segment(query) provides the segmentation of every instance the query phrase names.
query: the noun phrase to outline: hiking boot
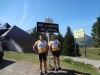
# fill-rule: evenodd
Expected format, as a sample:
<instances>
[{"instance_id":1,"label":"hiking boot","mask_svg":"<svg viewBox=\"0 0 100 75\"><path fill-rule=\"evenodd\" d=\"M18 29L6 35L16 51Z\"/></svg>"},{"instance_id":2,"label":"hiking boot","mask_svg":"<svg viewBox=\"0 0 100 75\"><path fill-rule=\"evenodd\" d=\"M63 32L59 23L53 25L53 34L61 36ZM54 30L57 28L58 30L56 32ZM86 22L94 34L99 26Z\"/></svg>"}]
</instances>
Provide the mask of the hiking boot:
<instances>
[{"instance_id":1,"label":"hiking boot","mask_svg":"<svg viewBox=\"0 0 100 75\"><path fill-rule=\"evenodd\" d=\"M47 71L44 71L45 74L47 74Z\"/></svg>"},{"instance_id":2,"label":"hiking boot","mask_svg":"<svg viewBox=\"0 0 100 75\"><path fill-rule=\"evenodd\" d=\"M42 71L41 73L40 71L40 75L43 75Z\"/></svg>"},{"instance_id":3,"label":"hiking boot","mask_svg":"<svg viewBox=\"0 0 100 75\"><path fill-rule=\"evenodd\" d=\"M62 68L60 67L56 68L59 70L62 70Z\"/></svg>"}]
</instances>

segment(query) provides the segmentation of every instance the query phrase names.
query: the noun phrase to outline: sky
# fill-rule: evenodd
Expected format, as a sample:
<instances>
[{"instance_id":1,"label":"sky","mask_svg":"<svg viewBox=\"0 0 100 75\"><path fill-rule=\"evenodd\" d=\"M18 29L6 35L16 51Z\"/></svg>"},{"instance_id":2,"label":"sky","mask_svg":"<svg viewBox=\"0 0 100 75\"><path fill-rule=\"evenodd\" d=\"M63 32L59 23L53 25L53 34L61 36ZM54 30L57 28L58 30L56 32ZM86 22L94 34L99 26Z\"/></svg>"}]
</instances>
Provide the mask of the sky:
<instances>
[{"instance_id":1,"label":"sky","mask_svg":"<svg viewBox=\"0 0 100 75\"><path fill-rule=\"evenodd\" d=\"M44 22L45 20L45 18L50 17L48 18L53 19L53 23L55 23L59 24L59 29L60 33L64 36L67 31L67 27L69 26L71 28L72 32L75 30L82 28L84 28L84 30L85 34L91 36L91 31L93 24L97 21L97 17L99 17L100 13L100 0L0 0L0 22L1 24L8 23L12 26L15 25L24 30L26 30L25 31L35 27L37 22Z\"/></svg>"}]
</instances>

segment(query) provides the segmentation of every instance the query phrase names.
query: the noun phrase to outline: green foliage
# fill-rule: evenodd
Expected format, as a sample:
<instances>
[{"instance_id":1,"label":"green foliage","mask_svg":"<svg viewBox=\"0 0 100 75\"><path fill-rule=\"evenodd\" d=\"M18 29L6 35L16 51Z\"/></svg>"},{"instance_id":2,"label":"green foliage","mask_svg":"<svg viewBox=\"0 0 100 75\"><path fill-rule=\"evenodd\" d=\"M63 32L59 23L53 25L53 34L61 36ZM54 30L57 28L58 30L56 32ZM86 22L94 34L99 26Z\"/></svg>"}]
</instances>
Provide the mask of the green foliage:
<instances>
[{"instance_id":1,"label":"green foliage","mask_svg":"<svg viewBox=\"0 0 100 75\"><path fill-rule=\"evenodd\" d=\"M92 64L86 64L82 62L76 61L71 60L73 59L67 58L63 60L64 62L70 65L72 65L83 70L84 70L88 71L86 72L91 71L95 69L90 65Z\"/></svg>"},{"instance_id":2,"label":"green foliage","mask_svg":"<svg viewBox=\"0 0 100 75\"><path fill-rule=\"evenodd\" d=\"M36 27L34 27L33 29L33 33L32 31L31 35L35 36L37 40L39 39L39 35L43 35L45 40L47 41L46 33L40 32L36 32Z\"/></svg>"},{"instance_id":3,"label":"green foliage","mask_svg":"<svg viewBox=\"0 0 100 75\"><path fill-rule=\"evenodd\" d=\"M94 47L100 47L100 16L98 17L97 18L97 22L94 23L92 27L92 31L91 29L92 32L91 34L92 36L93 42L92 43Z\"/></svg>"},{"instance_id":4,"label":"green foliage","mask_svg":"<svg viewBox=\"0 0 100 75\"><path fill-rule=\"evenodd\" d=\"M65 61L63 62L65 62L69 64L70 64L74 61L72 59L68 58L63 60Z\"/></svg>"},{"instance_id":5,"label":"green foliage","mask_svg":"<svg viewBox=\"0 0 100 75\"><path fill-rule=\"evenodd\" d=\"M34 27L33 29L33 33L32 31L31 35L35 36L37 40L39 39L39 35L43 34L39 32L36 32L36 27Z\"/></svg>"},{"instance_id":6,"label":"green foliage","mask_svg":"<svg viewBox=\"0 0 100 75\"><path fill-rule=\"evenodd\" d=\"M67 31L64 37L63 48L62 55L70 56L74 56L75 54L75 50L74 47L75 49L74 41L74 37L72 32L71 31L70 27L67 27Z\"/></svg>"},{"instance_id":7,"label":"green foliage","mask_svg":"<svg viewBox=\"0 0 100 75\"><path fill-rule=\"evenodd\" d=\"M74 61L73 60L69 58L65 58L67 59L64 59L64 63L65 62L69 64L71 64L83 66L86 65L82 62Z\"/></svg>"},{"instance_id":8,"label":"green foliage","mask_svg":"<svg viewBox=\"0 0 100 75\"><path fill-rule=\"evenodd\" d=\"M94 47L88 48L87 46L86 50L86 54L88 59L99 60L100 60L100 57L98 52L100 51L100 48L92 48ZM80 53L82 58L86 57L85 56L84 48L80 48Z\"/></svg>"}]
</instances>

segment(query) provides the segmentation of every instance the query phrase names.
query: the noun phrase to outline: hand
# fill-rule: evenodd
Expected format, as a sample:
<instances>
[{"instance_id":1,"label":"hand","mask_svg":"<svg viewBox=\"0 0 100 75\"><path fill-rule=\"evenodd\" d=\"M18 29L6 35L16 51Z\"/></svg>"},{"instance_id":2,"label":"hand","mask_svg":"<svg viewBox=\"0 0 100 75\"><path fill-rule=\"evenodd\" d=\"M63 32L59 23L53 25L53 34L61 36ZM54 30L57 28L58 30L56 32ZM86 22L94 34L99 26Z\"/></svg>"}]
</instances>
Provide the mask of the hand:
<instances>
[{"instance_id":1,"label":"hand","mask_svg":"<svg viewBox=\"0 0 100 75\"><path fill-rule=\"evenodd\" d=\"M60 48L57 49L60 50Z\"/></svg>"}]
</instances>

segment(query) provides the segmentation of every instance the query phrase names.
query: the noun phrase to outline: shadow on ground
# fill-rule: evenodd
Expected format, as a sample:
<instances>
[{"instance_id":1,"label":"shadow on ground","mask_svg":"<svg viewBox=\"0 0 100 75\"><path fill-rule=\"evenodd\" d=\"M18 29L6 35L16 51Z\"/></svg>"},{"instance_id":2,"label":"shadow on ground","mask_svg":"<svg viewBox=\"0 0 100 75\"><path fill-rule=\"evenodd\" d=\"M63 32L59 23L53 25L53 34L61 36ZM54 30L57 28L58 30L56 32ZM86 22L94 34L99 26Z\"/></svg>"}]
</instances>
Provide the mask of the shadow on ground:
<instances>
[{"instance_id":1,"label":"shadow on ground","mask_svg":"<svg viewBox=\"0 0 100 75\"><path fill-rule=\"evenodd\" d=\"M16 62L14 61L4 59L1 63L0 61L0 70Z\"/></svg>"},{"instance_id":2,"label":"shadow on ground","mask_svg":"<svg viewBox=\"0 0 100 75\"><path fill-rule=\"evenodd\" d=\"M86 73L84 73L73 70L62 69L61 71L55 72L50 72L46 75L90 75L92 74Z\"/></svg>"}]
</instances>

